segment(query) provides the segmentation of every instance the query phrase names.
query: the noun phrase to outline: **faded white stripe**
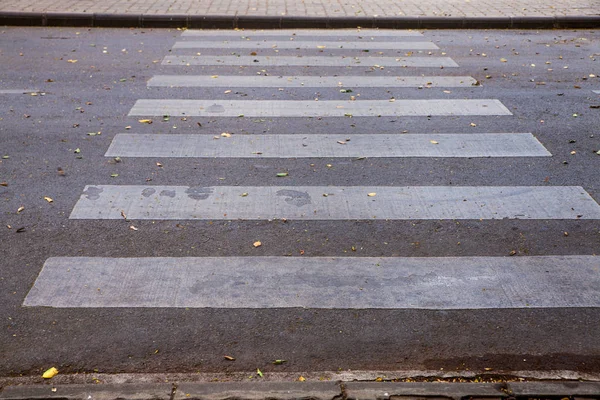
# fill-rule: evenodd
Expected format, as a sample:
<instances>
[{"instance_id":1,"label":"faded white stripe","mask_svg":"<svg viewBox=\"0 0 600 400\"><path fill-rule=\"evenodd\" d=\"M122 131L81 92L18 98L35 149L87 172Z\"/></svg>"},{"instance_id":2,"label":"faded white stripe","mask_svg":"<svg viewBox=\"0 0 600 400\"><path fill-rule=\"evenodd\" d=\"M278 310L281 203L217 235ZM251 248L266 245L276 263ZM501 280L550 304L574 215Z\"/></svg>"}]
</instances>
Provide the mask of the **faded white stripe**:
<instances>
[{"instance_id":1,"label":"faded white stripe","mask_svg":"<svg viewBox=\"0 0 600 400\"><path fill-rule=\"evenodd\" d=\"M354 50L408 50L412 49L419 50L436 50L440 48L431 42L405 41L376 42L328 41L299 41L235 41L231 42L227 41L183 41L174 43L173 49L192 49L196 48L217 49L301 49L328 50L337 50L341 49Z\"/></svg>"},{"instance_id":2,"label":"faded white stripe","mask_svg":"<svg viewBox=\"0 0 600 400\"><path fill-rule=\"evenodd\" d=\"M254 87L284 88L315 87L325 88L330 87L349 88L382 87L481 87L474 78L467 76L394 76L390 77L346 76L272 76L256 75L252 76L192 75L158 75L151 78L146 85L150 87Z\"/></svg>"},{"instance_id":3,"label":"faded white stripe","mask_svg":"<svg viewBox=\"0 0 600 400\"><path fill-rule=\"evenodd\" d=\"M483 187L427 186L405 187L329 186L215 186L217 187L98 185L87 186L70 215L70 219L122 219L124 213L129 219L202 220L261 220L282 218L302 220L396 219L600 219L600 207L583 188L574 186L548 187L529 186L507 187L487 186Z\"/></svg>"},{"instance_id":4,"label":"faded white stripe","mask_svg":"<svg viewBox=\"0 0 600 400\"><path fill-rule=\"evenodd\" d=\"M499 100L488 99L466 100L443 100L439 99L423 100L397 100L393 102L385 100L335 101L337 100L321 101L266 100L183 100L161 99L138 99L130 111L129 116L152 116L175 115L179 116L262 117L302 117L403 116L434 116L513 115Z\"/></svg>"},{"instance_id":5,"label":"faded white stripe","mask_svg":"<svg viewBox=\"0 0 600 400\"><path fill-rule=\"evenodd\" d=\"M343 37L347 36L374 37L420 37L424 36L420 32L408 30L386 30L360 29L339 29L333 30L303 29L291 30L245 30L241 31L221 30L187 30L181 33L181 37L192 37L205 36L211 38L217 36L224 36L244 38L262 36L283 36L304 37L308 36L321 37Z\"/></svg>"},{"instance_id":6,"label":"faded white stripe","mask_svg":"<svg viewBox=\"0 0 600 400\"><path fill-rule=\"evenodd\" d=\"M176 307L199 308L282 308L297 307L335 309L493 309L519 308L600 307L600 259L595 256L547 256L543 257L470 257L384 258L350 257L331 258L317 257L114 258L64 257L47 259L23 306L64 307Z\"/></svg>"},{"instance_id":7,"label":"faded white stripe","mask_svg":"<svg viewBox=\"0 0 600 400\"><path fill-rule=\"evenodd\" d=\"M116 134L105 156L110 157L225 157L246 158L251 157L270 158L331 157L531 157L551 155L537 139L530 133L470 134L376 134L326 135L316 134L304 135L298 134L276 135L244 135L238 134L227 137L192 134Z\"/></svg>"},{"instance_id":8,"label":"faded white stripe","mask_svg":"<svg viewBox=\"0 0 600 400\"><path fill-rule=\"evenodd\" d=\"M244 65L249 66L331 66L335 67L352 66L369 67L373 66L382 67L431 67L435 68L446 67L459 67L451 58L445 57L342 57L320 56L307 56L305 57L295 56L203 56L205 55L187 56L173 55L164 57L162 65L238 66Z\"/></svg>"}]
</instances>

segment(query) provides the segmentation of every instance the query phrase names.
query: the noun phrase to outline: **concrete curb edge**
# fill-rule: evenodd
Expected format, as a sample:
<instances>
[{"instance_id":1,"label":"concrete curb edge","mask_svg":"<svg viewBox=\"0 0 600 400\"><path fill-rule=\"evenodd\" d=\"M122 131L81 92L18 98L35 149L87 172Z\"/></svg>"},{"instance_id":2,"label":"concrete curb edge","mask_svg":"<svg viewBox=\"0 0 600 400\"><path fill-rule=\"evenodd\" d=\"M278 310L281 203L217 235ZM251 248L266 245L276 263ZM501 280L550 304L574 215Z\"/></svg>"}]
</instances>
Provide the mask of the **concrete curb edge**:
<instances>
[{"instance_id":1,"label":"concrete curb edge","mask_svg":"<svg viewBox=\"0 0 600 400\"><path fill-rule=\"evenodd\" d=\"M574 16L528 17L521 16L509 17L348 17L261 16L213 15L208 16L177 14L121 14L50 12L22 12L0 11L0 26L52 26L77 27L149 28L228 29L329 29L352 28L405 29L589 29L600 28L600 16Z\"/></svg>"},{"instance_id":2,"label":"concrete curb edge","mask_svg":"<svg viewBox=\"0 0 600 400\"><path fill-rule=\"evenodd\" d=\"M209 400L243 399L248 400L299 400L303 399L324 400L387 400L395 396L421 396L452 399L479 398L490 398L496 400L527 396L574 397L597 398L600 394L600 382L561 381L545 382L541 381L523 382L477 383L421 382L310 382L256 382L172 383L87 384L58 385L54 386L50 384L13 386L4 387L0 392L0 400L25 400L46 399L77 400L81 399L130 400L155 399L174 400L196 399Z\"/></svg>"}]
</instances>

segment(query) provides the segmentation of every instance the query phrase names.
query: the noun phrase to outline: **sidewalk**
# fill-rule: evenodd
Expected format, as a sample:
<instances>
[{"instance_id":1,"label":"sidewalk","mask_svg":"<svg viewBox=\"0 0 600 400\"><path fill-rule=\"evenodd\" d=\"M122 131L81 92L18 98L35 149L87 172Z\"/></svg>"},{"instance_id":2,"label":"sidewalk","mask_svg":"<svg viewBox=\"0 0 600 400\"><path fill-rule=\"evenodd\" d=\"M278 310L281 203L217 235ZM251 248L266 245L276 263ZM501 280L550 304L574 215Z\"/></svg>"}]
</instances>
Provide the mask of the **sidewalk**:
<instances>
[{"instance_id":1,"label":"sidewalk","mask_svg":"<svg viewBox=\"0 0 600 400\"><path fill-rule=\"evenodd\" d=\"M243 1L221 0L0 0L0 25L154 27L220 28L224 29L239 28L336 28L361 26L368 28L600 28L600 0L247 0Z\"/></svg>"}]
</instances>

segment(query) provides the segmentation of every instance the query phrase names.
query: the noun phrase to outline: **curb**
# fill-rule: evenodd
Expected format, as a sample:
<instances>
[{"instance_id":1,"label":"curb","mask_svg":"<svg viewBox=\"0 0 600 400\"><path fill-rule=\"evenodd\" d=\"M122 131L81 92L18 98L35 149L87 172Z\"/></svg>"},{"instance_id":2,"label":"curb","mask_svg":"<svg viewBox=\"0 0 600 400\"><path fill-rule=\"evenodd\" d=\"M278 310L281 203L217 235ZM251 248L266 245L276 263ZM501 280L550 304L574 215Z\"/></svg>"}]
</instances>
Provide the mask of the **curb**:
<instances>
[{"instance_id":1,"label":"curb","mask_svg":"<svg viewBox=\"0 0 600 400\"><path fill-rule=\"evenodd\" d=\"M504 17L338 17L268 16L252 16L220 15L209 16L174 14L124 14L120 13L110 14L94 13L18 12L0 11L0 26L51 26L76 27L148 28L228 29L330 29L353 28L404 29L589 29L600 28L600 16Z\"/></svg>"},{"instance_id":2,"label":"curb","mask_svg":"<svg viewBox=\"0 0 600 400\"><path fill-rule=\"evenodd\" d=\"M421 382L394 383L390 382L247 382L159 384L135 384L49 385L6 386L0 393L0 400L87 400L91 399L114 400L143 400L147 399L162 400L225 400L229 399L250 400L363 400L420 399L425 398L451 400L474 399L501 400L544 398L597 399L600 395L600 382L586 382L572 381L550 382L535 381L531 382L475 383Z\"/></svg>"}]
</instances>

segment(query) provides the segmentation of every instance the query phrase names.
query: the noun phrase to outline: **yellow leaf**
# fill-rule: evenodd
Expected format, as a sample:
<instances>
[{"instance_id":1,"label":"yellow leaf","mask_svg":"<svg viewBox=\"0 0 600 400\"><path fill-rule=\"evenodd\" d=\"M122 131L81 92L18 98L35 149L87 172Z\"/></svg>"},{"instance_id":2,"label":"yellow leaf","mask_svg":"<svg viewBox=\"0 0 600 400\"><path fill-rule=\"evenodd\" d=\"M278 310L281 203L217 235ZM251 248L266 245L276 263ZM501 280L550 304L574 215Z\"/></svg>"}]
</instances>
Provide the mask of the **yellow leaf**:
<instances>
[{"instance_id":1,"label":"yellow leaf","mask_svg":"<svg viewBox=\"0 0 600 400\"><path fill-rule=\"evenodd\" d=\"M507 59L503 58L501 58L500 61L503 62L507 62Z\"/></svg>"},{"instance_id":2,"label":"yellow leaf","mask_svg":"<svg viewBox=\"0 0 600 400\"><path fill-rule=\"evenodd\" d=\"M376 193L374 192L370 193L367 194L368 197L372 197L376 196Z\"/></svg>"},{"instance_id":3,"label":"yellow leaf","mask_svg":"<svg viewBox=\"0 0 600 400\"><path fill-rule=\"evenodd\" d=\"M24 210L25 208L24 206L20 206L17 211L17 215L18 214Z\"/></svg>"},{"instance_id":4,"label":"yellow leaf","mask_svg":"<svg viewBox=\"0 0 600 400\"><path fill-rule=\"evenodd\" d=\"M44 372L42 376L45 379L49 379L57 375L60 372L54 367L52 367Z\"/></svg>"},{"instance_id":5,"label":"yellow leaf","mask_svg":"<svg viewBox=\"0 0 600 400\"><path fill-rule=\"evenodd\" d=\"M253 246L256 248L262 246L262 243L259 241L257 241L253 243Z\"/></svg>"},{"instance_id":6,"label":"yellow leaf","mask_svg":"<svg viewBox=\"0 0 600 400\"><path fill-rule=\"evenodd\" d=\"M228 94L231 93L231 90L228 90L224 91L224 94Z\"/></svg>"},{"instance_id":7,"label":"yellow leaf","mask_svg":"<svg viewBox=\"0 0 600 400\"><path fill-rule=\"evenodd\" d=\"M140 123L151 124L152 122L152 120L150 119L141 119L137 121Z\"/></svg>"},{"instance_id":8,"label":"yellow leaf","mask_svg":"<svg viewBox=\"0 0 600 400\"><path fill-rule=\"evenodd\" d=\"M68 63L75 63L79 60L72 59L67 60Z\"/></svg>"},{"instance_id":9,"label":"yellow leaf","mask_svg":"<svg viewBox=\"0 0 600 400\"><path fill-rule=\"evenodd\" d=\"M232 136L230 133L225 132L220 134L222 135L220 136L228 138Z\"/></svg>"},{"instance_id":10,"label":"yellow leaf","mask_svg":"<svg viewBox=\"0 0 600 400\"><path fill-rule=\"evenodd\" d=\"M231 361L235 361L235 358L231 356L226 355L223 357L227 360Z\"/></svg>"},{"instance_id":11,"label":"yellow leaf","mask_svg":"<svg viewBox=\"0 0 600 400\"><path fill-rule=\"evenodd\" d=\"M211 78L218 78L218 75L212 75Z\"/></svg>"},{"instance_id":12,"label":"yellow leaf","mask_svg":"<svg viewBox=\"0 0 600 400\"><path fill-rule=\"evenodd\" d=\"M298 381L302 382L307 381L305 380L307 379L302 376L301 375L298 379Z\"/></svg>"},{"instance_id":13,"label":"yellow leaf","mask_svg":"<svg viewBox=\"0 0 600 400\"><path fill-rule=\"evenodd\" d=\"M48 203L52 203L53 201L53 199L47 196L44 197L44 198Z\"/></svg>"},{"instance_id":14,"label":"yellow leaf","mask_svg":"<svg viewBox=\"0 0 600 400\"><path fill-rule=\"evenodd\" d=\"M470 123L470 126L475 127L478 125L474 123Z\"/></svg>"},{"instance_id":15,"label":"yellow leaf","mask_svg":"<svg viewBox=\"0 0 600 400\"><path fill-rule=\"evenodd\" d=\"M319 49L323 49L327 47L323 45L322 45L318 45L317 48Z\"/></svg>"},{"instance_id":16,"label":"yellow leaf","mask_svg":"<svg viewBox=\"0 0 600 400\"><path fill-rule=\"evenodd\" d=\"M440 143L434 140L430 140L430 143L434 144L438 144Z\"/></svg>"}]
</instances>

